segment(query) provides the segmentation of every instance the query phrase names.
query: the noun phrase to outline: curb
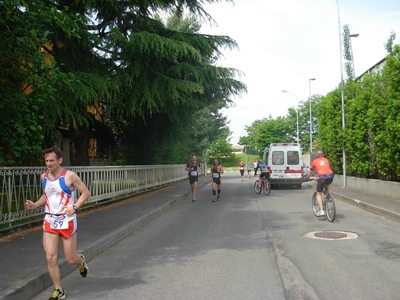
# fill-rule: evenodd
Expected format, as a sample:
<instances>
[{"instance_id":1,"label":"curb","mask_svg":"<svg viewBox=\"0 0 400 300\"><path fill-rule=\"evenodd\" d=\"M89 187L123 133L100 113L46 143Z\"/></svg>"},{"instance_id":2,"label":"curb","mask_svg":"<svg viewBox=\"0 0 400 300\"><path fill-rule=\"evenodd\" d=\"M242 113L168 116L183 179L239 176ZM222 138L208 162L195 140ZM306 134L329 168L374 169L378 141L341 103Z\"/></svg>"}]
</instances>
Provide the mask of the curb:
<instances>
[{"instance_id":1,"label":"curb","mask_svg":"<svg viewBox=\"0 0 400 300\"><path fill-rule=\"evenodd\" d=\"M155 219L177 204L186 200L190 192L188 192L169 200L164 204L143 216L121 227L99 239L83 249L77 249L77 253L85 253L86 260L89 260L117 243L132 233ZM47 270L39 274L30 276L22 280L0 292L0 299L8 300L23 299L29 299L38 294L53 284ZM71 266L63 258L59 260L59 265L61 278L76 270L76 266Z\"/></svg>"},{"instance_id":2,"label":"curb","mask_svg":"<svg viewBox=\"0 0 400 300\"><path fill-rule=\"evenodd\" d=\"M337 199L360 208L376 214L387 218L397 222L400 222L400 214L378 206L371 204L368 203L361 200L357 199L335 192L332 191L335 200ZM305 185L307 186L314 187L317 185L313 182L308 182L310 183Z\"/></svg>"},{"instance_id":3,"label":"curb","mask_svg":"<svg viewBox=\"0 0 400 300\"><path fill-rule=\"evenodd\" d=\"M334 195L335 199L341 200L345 202L353 205L368 211L385 217L390 219L394 221L400 222L400 214L371 204L362 201L357 199L353 198L334 192L331 193Z\"/></svg>"}]
</instances>

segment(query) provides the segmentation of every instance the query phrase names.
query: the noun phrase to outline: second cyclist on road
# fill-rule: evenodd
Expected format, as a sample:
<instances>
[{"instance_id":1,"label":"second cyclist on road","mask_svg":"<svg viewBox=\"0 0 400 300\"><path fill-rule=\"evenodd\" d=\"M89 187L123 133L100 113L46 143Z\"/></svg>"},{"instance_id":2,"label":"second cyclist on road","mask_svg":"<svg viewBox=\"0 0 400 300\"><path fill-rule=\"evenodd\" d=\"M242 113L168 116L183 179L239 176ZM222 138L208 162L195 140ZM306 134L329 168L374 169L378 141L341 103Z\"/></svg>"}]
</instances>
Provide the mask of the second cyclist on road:
<instances>
[{"instance_id":1,"label":"second cyclist on road","mask_svg":"<svg viewBox=\"0 0 400 300\"><path fill-rule=\"evenodd\" d=\"M259 167L261 170L261 172L259 176L259 179L260 185L263 179L264 178L268 180L270 176L270 174L267 168L267 165L262 161L261 162L260 160Z\"/></svg>"}]
</instances>

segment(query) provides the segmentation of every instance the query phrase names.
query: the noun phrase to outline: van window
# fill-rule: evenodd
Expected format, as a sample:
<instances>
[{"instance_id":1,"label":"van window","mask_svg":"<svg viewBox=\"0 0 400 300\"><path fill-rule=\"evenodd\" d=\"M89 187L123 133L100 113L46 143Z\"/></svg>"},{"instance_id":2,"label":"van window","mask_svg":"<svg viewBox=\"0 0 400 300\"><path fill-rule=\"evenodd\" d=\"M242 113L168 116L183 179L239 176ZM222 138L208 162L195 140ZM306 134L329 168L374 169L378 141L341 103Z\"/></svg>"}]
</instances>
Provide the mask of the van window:
<instances>
[{"instance_id":1,"label":"van window","mask_svg":"<svg viewBox=\"0 0 400 300\"><path fill-rule=\"evenodd\" d=\"M284 152L282 151L273 151L272 154L272 165L283 165L284 163Z\"/></svg>"},{"instance_id":2,"label":"van window","mask_svg":"<svg viewBox=\"0 0 400 300\"><path fill-rule=\"evenodd\" d=\"M288 165L299 165L299 155L298 151L287 151L287 159Z\"/></svg>"}]
</instances>

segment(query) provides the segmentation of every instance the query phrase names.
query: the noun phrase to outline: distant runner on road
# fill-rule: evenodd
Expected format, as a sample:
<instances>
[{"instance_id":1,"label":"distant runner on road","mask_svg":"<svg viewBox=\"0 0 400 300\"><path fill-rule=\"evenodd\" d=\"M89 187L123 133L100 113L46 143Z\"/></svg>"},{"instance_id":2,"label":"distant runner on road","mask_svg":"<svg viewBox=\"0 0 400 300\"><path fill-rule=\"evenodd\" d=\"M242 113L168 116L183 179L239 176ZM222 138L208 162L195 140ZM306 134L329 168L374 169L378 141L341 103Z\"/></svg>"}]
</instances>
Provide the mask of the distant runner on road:
<instances>
[{"instance_id":1,"label":"distant runner on road","mask_svg":"<svg viewBox=\"0 0 400 300\"><path fill-rule=\"evenodd\" d=\"M238 166L239 166L239 169L241 177L241 181L245 180L244 179L244 171L245 165L242 160L241 160Z\"/></svg>"},{"instance_id":2,"label":"distant runner on road","mask_svg":"<svg viewBox=\"0 0 400 300\"><path fill-rule=\"evenodd\" d=\"M212 189L213 195L213 202L220 201L221 183L222 182L221 175L222 174L224 173L223 167L222 166L218 164L218 159L214 159L214 162L212 166L211 167ZM218 187L218 193L216 196L216 190Z\"/></svg>"},{"instance_id":3,"label":"distant runner on road","mask_svg":"<svg viewBox=\"0 0 400 300\"><path fill-rule=\"evenodd\" d=\"M191 161L187 164L185 170L189 171L188 172L192 195L192 202L196 201L197 186L198 180L198 175L201 170L201 166L197 159L196 155L193 154L191 157Z\"/></svg>"},{"instance_id":4,"label":"distant runner on road","mask_svg":"<svg viewBox=\"0 0 400 300\"><path fill-rule=\"evenodd\" d=\"M248 178L252 177L251 176L252 164L249 162L247 162L247 170Z\"/></svg>"}]
</instances>

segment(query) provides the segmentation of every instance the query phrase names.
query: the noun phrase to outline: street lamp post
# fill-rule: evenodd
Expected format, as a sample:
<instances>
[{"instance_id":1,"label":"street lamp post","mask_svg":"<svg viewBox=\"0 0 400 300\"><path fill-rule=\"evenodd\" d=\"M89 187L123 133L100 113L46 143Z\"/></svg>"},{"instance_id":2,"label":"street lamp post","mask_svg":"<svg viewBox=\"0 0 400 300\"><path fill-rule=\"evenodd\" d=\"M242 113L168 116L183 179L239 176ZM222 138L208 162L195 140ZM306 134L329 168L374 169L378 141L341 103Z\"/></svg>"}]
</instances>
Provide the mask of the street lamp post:
<instances>
[{"instance_id":1,"label":"street lamp post","mask_svg":"<svg viewBox=\"0 0 400 300\"><path fill-rule=\"evenodd\" d=\"M310 78L309 81L309 99L310 117L310 149L310 157L311 159L312 149L313 148L312 141L312 128L313 130L312 121L312 107L311 90L311 81L313 81L316 79L314 78Z\"/></svg>"},{"instance_id":2,"label":"street lamp post","mask_svg":"<svg viewBox=\"0 0 400 300\"><path fill-rule=\"evenodd\" d=\"M296 95L286 90L282 90L282 92L291 94L295 97L296 101L296 109L297 119L296 124L297 130L296 128L297 133L297 137L296 138L298 144L299 142L299 118L298 103Z\"/></svg>"},{"instance_id":3,"label":"street lamp post","mask_svg":"<svg viewBox=\"0 0 400 300\"><path fill-rule=\"evenodd\" d=\"M352 59L353 75L353 79L355 79L355 73L354 58L352 46L352 42L351 38L355 37L353 38L355 38L359 36L358 32L357 34L352 34L348 35L350 36L350 47Z\"/></svg>"},{"instance_id":4,"label":"street lamp post","mask_svg":"<svg viewBox=\"0 0 400 300\"><path fill-rule=\"evenodd\" d=\"M343 65L342 44L341 29L340 20L340 16L339 5L338 0L336 0L337 7L338 21L339 36L340 54L340 61L341 83L341 95L342 117L342 129L343 139L342 144L343 166L343 187L347 187L346 168L346 156L344 140L345 130L345 120L344 99L344 92L343 71Z\"/></svg>"}]
</instances>

